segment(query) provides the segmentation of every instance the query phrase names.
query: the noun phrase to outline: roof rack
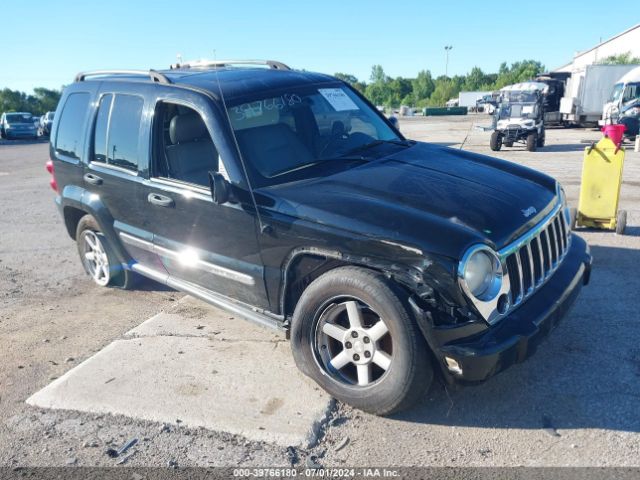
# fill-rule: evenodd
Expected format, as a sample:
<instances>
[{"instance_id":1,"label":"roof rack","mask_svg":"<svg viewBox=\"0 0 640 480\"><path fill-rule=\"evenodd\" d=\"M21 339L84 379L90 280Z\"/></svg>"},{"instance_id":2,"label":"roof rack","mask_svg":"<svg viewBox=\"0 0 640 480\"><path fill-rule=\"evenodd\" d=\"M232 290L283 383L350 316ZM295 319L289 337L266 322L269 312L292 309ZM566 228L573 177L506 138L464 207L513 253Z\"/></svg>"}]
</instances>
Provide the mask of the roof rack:
<instances>
[{"instance_id":1,"label":"roof rack","mask_svg":"<svg viewBox=\"0 0 640 480\"><path fill-rule=\"evenodd\" d=\"M180 63L171 65L169 69L193 68L221 67L235 65L264 65L276 70L292 70L289 66L281 62L272 60L200 60L198 61L187 62L180 64Z\"/></svg>"},{"instance_id":2,"label":"roof rack","mask_svg":"<svg viewBox=\"0 0 640 480\"><path fill-rule=\"evenodd\" d=\"M121 70L97 70L78 73L75 78L75 82L80 82L85 81L87 77L110 75L136 75L147 76L154 82L165 84L172 83L170 79L163 74L152 69L148 70Z\"/></svg>"}]
</instances>

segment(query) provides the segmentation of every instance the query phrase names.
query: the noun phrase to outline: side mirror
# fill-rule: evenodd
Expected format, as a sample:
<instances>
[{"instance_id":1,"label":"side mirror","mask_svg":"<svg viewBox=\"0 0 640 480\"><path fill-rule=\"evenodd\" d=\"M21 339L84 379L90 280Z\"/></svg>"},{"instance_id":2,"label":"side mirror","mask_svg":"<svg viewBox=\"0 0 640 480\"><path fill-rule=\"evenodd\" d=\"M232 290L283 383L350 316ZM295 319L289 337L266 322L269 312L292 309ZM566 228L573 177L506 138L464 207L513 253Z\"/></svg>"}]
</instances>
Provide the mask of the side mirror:
<instances>
[{"instance_id":1,"label":"side mirror","mask_svg":"<svg viewBox=\"0 0 640 480\"><path fill-rule=\"evenodd\" d=\"M209 171L209 181L212 199L215 204L223 204L229 201L231 189L229 184L222 174L213 171Z\"/></svg>"},{"instance_id":2,"label":"side mirror","mask_svg":"<svg viewBox=\"0 0 640 480\"><path fill-rule=\"evenodd\" d=\"M391 124L398 130L399 130L399 123L397 117L396 117L393 115L388 118L388 119Z\"/></svg>"}]
</instances>

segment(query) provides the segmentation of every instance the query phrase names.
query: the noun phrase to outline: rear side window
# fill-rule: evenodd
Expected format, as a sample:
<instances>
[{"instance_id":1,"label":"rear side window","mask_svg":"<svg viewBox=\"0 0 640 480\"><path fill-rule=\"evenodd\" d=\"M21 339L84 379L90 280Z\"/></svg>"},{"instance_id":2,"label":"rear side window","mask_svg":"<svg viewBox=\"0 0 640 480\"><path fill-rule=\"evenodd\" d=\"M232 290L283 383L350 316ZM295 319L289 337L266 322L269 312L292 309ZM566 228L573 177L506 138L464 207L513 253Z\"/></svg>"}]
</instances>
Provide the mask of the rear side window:
<instances>
[{"instance_id":1,"label":"rear side window","mask_svg":"<svg viewBox=\"0 0 640 480\"><path fill-rule=\"evenodd\" d=\"M120 94L115 95L107 94L101 98L94 131L92 162L102 162L130 170L137 171L138 165L138 140L144 101L142 97L132 95Z\"/></svg>"},{"instance_id":2,"label":"rear side window","mask_svg":"<svg viewBox=\"0 0 640 480\"><path fill-rule=\"evenodd\" d=\"M69 95L63 108L58 127L55 148L58 154L75 159L80 160L82 153L82 142L84 127L84 122L90 99L89 93L73 93Z\"/></svg>"}]
</instances>

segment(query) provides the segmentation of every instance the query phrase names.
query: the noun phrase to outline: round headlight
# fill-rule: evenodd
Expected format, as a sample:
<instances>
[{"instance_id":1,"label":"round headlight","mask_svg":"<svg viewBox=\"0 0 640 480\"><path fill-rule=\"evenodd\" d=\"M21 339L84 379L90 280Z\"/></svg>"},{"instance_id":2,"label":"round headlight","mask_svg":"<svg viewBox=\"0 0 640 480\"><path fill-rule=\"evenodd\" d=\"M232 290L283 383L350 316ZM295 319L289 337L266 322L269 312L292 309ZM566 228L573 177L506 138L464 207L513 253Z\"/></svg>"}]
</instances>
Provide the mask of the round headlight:
<instances>
[{"instance_id":1,"label":"round headlight","mask_svg":"<svg viewBox=\"0 0 640 480\"><path fill-rule=\"evenodd\" d=\"M463 263L461 271L461 279L468 293L479 300L486 301L493 299L499 293L502 283L502 268L499 260L495 254L487 248L477 248L469 254Z\"/></svg>"},{"instance_id":2,"label":"round headlight","mask_svg":"<svg viewBox=\"0 0 640 480\"><path fill-rule=\"evenodd\" d=\"M470 256L466 264L464 271L464 278L471 293L476 297L480 297L488 291L494 277L494 272L492 260L485 251L478 251Z\"/></svg>"}]
</instances>

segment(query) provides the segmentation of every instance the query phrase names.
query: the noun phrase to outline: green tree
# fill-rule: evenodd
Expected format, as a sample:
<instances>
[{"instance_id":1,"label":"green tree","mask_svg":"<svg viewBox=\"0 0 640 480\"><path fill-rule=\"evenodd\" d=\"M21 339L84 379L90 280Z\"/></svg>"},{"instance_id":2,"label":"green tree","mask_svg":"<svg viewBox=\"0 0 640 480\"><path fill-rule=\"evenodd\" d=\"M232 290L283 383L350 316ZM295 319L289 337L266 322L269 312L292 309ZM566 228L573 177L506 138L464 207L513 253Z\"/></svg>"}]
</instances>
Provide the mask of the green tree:
<instances>
[{"instance_id":1,"label":"green tree","mask_svg":"<svg viewBox=\"0 0 640 480\"><path fill-rule=\"evenodd\" d=\"M435 83L435 89L428 102L428 106L444 106L448 100L457 96L460 90L455 81L446 77L439 77Z\"/></svg>"},{"instance_id":2,"label":"green tree","mask_svg":"<svg viewBox=\"0 0 640 480\"><path fill-rule=\"evenodd\" d=\"M358 78L353 75L339 72L334 74L334 78L335 77L343 81L352 85L358 82Z\"/></svg>"},{"instance_id":3,"label":"green tree","mask_svg":"<svg viewBox=\"0 0 640 480\"><path fill-rule=\"evenodd\" d=\"M29 108L28 103L28 99L27 95L23 92L11 90L12 89L4 88L0 93L0 111L4 112L9 111L24 111Z\"/></svg>"},{"instance_id":4,"label":"green tree","mask_svg":"<svg viewBox=\"0 0 640 480\"><path fill-rule=\"evenodd\" d=\"M464 80L462 88L465 91L476 91L481 90L481 87L492 83L486 74L478 67L473 67L469 73Z\"/></svg>"},{"instance_id":5,"label":"green tree","mask_svg":"<svg viewBox=\"0 0 640 480\"><path fill-rule=\"evenodd\" d=\"M412 93L412 84L410 80L401 77L397 77L386 84L386 90L387 92L384 104L394 107L398 107L402 104L404 99Z\"/></svg>"},{"instance_id":6,"label":"green tree","mask_svg":"<svg viewBox=\"0 0 640 480\"><path fill-rule=\"evenodd\" d=\"M423 70L418 73L416 78L412 80L412 90L414 101L418 104L425 102L429 99L435 89L435 84L430 71L428 70Z\"/></svg>"},{"instance_id":7,"label":"green tree","mask_svg":"<svg viewBox=\"0 0 640 480\"><path fill-rule=\"evenodd\" d=\"M39 87L40 88L34 88L34 92L35 102L33 110L39 114L43 114L49 111L55 111L61 95L61 91L48 89Z\"/></svg>"},{"instance_id":8,"label":"green tree","mask_svg":"<svg viewBox=\"0 0 640 480\"><path fill-rule=\"evenodd\" d=\"M387 83L390 79L385 73L381 65L374 65L371 72L370 79L371 83L378 83L382 84Z\"/></svg>"},{"instance_id":9,"label":"green tree","mask_svg":"<svg viewBox=\"0 0 640 480\"><path fill-rule=\"evenodd\" d=\"M360 82L354 75L339 72L334 74L335 77L349 84L358 91L363 94L365 93L366 85L364 82Z\"/></svg>"},{"instance_id":10,"label":"green tree","mask_svg":"<svg viewBox=\"0 0 640 480\"><path fill-rule=\"evenodd\" d=\"M365 96L375 105L385 105L388 95L388 91L384 84L380 83L371 83L366 86L365 91Z\"/></svg>"},{"instance_id":11,"label":"green tree","mask_svg":"<svg viewBox=\"0 0 640 480\"><path fill-rule=\"evenodd\" d=\"M17 111L24 111L33 113L35 115L41 115L48 111L54 111L60 98L61 92L56 90L52 90L43 88L34 88L34 95L28 95L23 92L6 88L0 91L0 112Z\"/></svg>"},{"instance_id":12,"label":"green tree","mask_svg":"<svg viewBox=\"0 0 640 480\"><path fill-rule=\"evenodd\" d=\"M541 62L532 60L523 60L523 61L512 63L510 67L507 67L507 64L503 62L500 67L494 87L498 89L508 85L531 80L544 71L544 66Z\"/></svg>"},{"instance_id":13,"label":"green tree","mask_svg":"<svg viewBox=\"0 0 640 480\"><path fill-rule=\"evenodd\" d=\"M625 65L632 64L640 64L640 57L633 57L631 52L627 50L627 52L619 54L609 56L598 61L597 64Z\"/></svg>"},{"instance_id":14,"label":"green tree","mask_svg":"<svg viewBox=\"0 0 640 480\"><path fill-rule=\"evenodd\" d=\"M467 75L457 75L450 77L444 75L434 79L429 69L420 71L415 78L408 78L398 77L391 79L384 71L382 65L374 65L371 70L370 83L366 85L358 81L355 76L347 74L336 74L336 76L348 82L366 95L373 104L396 107L402 104L421 107L426 106L443 106L449 99L457 97L460 91L496 90L510 84L531 80L544 71L544 66L540 62L533 60L524 60L510 64L503 62L500 66L497 73L485 73L478 67L474 67Z\"/></svg>"}]
</instances>

